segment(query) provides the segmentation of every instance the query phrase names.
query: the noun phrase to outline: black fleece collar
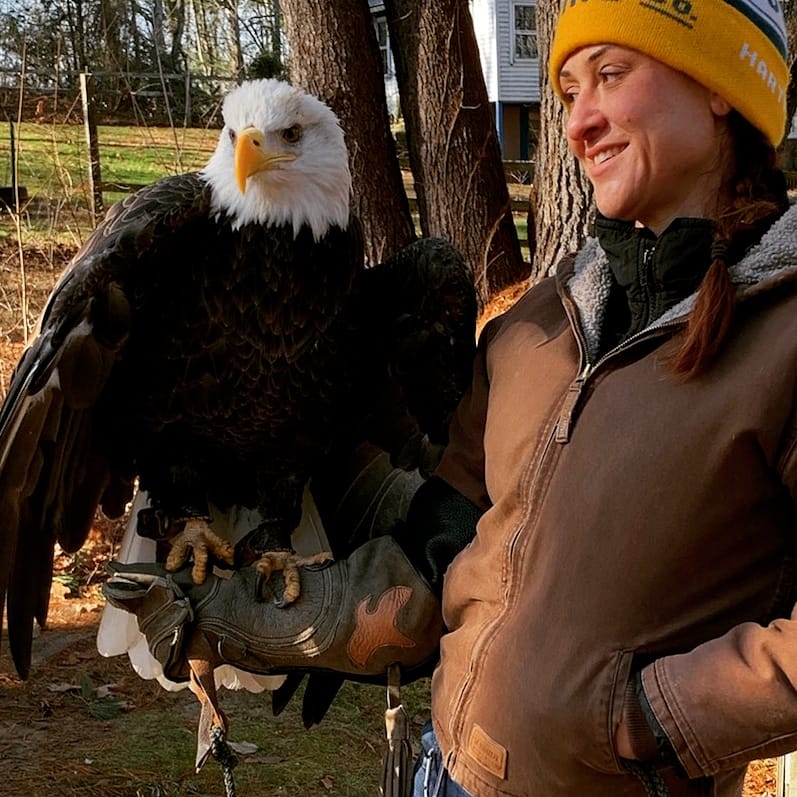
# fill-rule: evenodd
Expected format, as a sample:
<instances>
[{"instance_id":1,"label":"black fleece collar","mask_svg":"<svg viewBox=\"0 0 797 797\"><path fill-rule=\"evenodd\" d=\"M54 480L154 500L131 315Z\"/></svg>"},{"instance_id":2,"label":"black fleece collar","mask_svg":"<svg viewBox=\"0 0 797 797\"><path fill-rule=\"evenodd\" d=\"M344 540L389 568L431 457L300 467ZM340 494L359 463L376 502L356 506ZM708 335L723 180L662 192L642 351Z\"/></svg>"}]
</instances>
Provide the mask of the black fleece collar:
<instances>
[{"instance_id":1,"label":"black fleece collar","mask_svg":"<svg viewBox=\"0 0 797 797\"><path fill-rule=\"evenodd\" d=\"M597 215L595 229L601 247L607 254L609 267L614 281L609 296L600 349L606 351L647 326L696 290L710 265L714 225L711 220L694 218L677 218L659 237L647 228L636 227L633 222L618 221Z\"/></svg>"}]
</instances>

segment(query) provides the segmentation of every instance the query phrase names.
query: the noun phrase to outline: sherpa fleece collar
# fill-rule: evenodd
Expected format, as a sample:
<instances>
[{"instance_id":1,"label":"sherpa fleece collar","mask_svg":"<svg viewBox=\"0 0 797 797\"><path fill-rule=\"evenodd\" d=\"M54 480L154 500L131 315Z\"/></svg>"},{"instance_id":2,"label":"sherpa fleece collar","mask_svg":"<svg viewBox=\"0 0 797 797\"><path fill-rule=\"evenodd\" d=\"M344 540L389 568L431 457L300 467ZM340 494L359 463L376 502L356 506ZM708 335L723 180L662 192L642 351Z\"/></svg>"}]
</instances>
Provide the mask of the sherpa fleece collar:
<instances>
[{"instance_id":1,"label":"sherpa fleece collar","mask_svg":"<svg viewBox=\"0 0 797 797\"><path fill-rule=\"evenodd\" d=\"M557 280L561 289L568 294L575 305L590 359L594 360L598 352L608 299L613 282L613 278L606 252L601 247L597 238L590 237L575 258L565 260L557 270ZM797 279L797 205L793 205L772 226L757 244L751 248L741 260L729 269L731 280L737 288L737 301ZM696 291L671 308L648 326L646 332L671 322L683 320L694 306Z\"/></svg>"}]
</instances>

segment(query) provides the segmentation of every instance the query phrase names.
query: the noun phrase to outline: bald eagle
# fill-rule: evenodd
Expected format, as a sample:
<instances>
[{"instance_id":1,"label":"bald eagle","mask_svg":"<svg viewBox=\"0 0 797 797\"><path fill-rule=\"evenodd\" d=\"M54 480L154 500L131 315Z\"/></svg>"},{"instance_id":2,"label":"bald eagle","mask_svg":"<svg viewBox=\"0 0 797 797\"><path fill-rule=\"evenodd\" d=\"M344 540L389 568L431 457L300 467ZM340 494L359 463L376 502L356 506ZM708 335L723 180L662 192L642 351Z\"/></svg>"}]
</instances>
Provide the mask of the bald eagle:
<instances>
[{"instance_id":1,"label":"bald eagle","mask_svg":"<svg viewBox=\"0 0 797 797\"><path fill-rule=\"evenodd\" d=\"M46 621L55 545L72 552L84 544L98 507L109 517L120 517L138 485L151 501L136 517L138 534L172 540L169 567L179 567L191 554L197 581L203 578L208 556L234 566L292 556L290 534L300 520L303 489L317 468L366 439L401 457L421 435L444 445L449 415L469 380L477 306L468 269L452 247L439 239L421 240L375 267L365 268L360 227L350 213L351 180L343 132L333 112L322 101L282 81L262 80L241 84L223 100L224 125L213 155L203 171L165 178L117 203L75 256L48 299L36 336L19 361L0 412L0 597L7 605L10 647L18 673L28 675L33 624ZM214 537L208 525L216 506L254 508L259 519L235 547ZM334 553L346 554L342 531L327 530Z\"/></svg>"}]
</instances>

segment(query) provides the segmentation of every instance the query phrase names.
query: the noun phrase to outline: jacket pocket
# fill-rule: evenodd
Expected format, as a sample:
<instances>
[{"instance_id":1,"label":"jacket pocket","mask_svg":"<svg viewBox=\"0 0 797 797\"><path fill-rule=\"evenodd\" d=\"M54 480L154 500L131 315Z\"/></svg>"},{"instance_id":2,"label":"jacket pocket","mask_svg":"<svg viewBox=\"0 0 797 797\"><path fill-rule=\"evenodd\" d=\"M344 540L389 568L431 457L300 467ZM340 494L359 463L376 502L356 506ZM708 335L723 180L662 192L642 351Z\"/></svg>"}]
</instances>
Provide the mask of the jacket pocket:
<instances>
[{"instance_id":1,"label":"jacket pocket","mask_svg":"<svg viewBox=\"0 0 797 797\"><path fill-rule=\"evenodd\" d=\"M634 653L630 650L623 650L615 654L614 670L608 714L606 718L607 746L611 759L613 771L619 773L627 773L626 767L622 764L615 747L615 736L622 717L627 684L631 675Z\"/></svg>"}]
</instances>

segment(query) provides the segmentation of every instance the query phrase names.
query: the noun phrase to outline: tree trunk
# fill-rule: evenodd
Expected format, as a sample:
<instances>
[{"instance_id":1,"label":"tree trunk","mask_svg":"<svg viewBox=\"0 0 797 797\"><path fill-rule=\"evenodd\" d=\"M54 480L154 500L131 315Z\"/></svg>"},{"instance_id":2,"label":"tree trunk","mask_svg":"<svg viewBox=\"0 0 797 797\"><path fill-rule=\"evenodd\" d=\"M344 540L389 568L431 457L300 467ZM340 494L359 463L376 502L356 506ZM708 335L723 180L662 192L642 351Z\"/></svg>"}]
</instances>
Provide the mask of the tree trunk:
<instances>
[{"instance_id":1,"label":"tree trunk","mask_svg":"<svg viewBox=\"0 0 797 797\"><path fill-rule=\"evenodd\" d=\"M72 35L72 43L74 55L74 60L73 67L79 71L84 70L88 68L87 62L85 34L86 34L84 12L82 0L73 0L71 9L72 13L68 14L68 19L71 25Z\"/></svg>"},{"instance_id":2,"label":"tree trunk","mask_svg":"<svg viewBox=\"0 0 797 797\"><path fill-rule=\"evenodd\" d=\"M102 33L102 40L101 55L104 68L109 71L124 71L127 67L127 56L122 45L123 27L126 23L123 4L117 0L101 0L99 7L100 24Z\"/></svg>"},{"instance_id":3,"label":"tree trunk","mask_svg":"<svg viewBox=\"0 0 797 797\"><path fill-rule=\"evenodd\" d=\"M797 111L797 0L787 0L783 4L784 19L786 26L787 38L790 60L789 66L790 80L786 94L786 108L787 118L785 135L788 136L794 116ZM786 168L790 169L794 168L793 155L790 153L792 162L786 164ZM788 144L785 136L781 148Z\"/></svg>"},{"instance_id":4,"label":"tree trunk","mask_svg":"<svg viewBox=\"0 0 797 797\"><path fill-rule=\"evenodd\" d=\"M407 140L423 234L444 236L458 247L473 269L476 288L482 305L499 290L525 278L529 272L522 256L513 219L492 108L489 103L467 0L385 0L407 135Z\"/></svg>"},{"instance_id":5,"label":"tree trunk","mask_svg":"<svg viewBox=\"0 0 797 797\"><path fill-rule=\"evenodd\" d=\"M231 31L232 47L232 65L235 75L241 79L244 77L245 69L241 40L241 36L238 3L237 0L227 0L227 7L229 14L229 22Z\"/></svg>"},{"instance_id":6,"label":"tree trunk","mask_svg":"<svg viewBox=\"0 0 797 797\"><path fill-rule=\"evenodd\" d=\"M272 0L272 36L271 40L272 44L272 54L275 63L282 63L282 46L281 37L282 15L280 0Z\"/></svg>"},{"instance_id":7,"label":"tree trunk","mask_svg":"<svg viewBox=\"0 0 797 797\"><path fill-rule=\"evenodd\" d=\"M159 71L170 71L165 67L165 62L168 58L165 43L164 33L166 25L166 18L163 0L153 0L152 11L152 40L155 57L154 59Z\"/></svg>"},{"instance_id":8,"label":"tree trunk","mask_svg":"<svg viewBox=\"0 0 797 797\"><path fill-rule=\"evenodd\" d=\"M129 19L130 27L130 38L132 45L132 52L128 52L128 60L132 60L136 67L144 61L144 53L142 49L141 37L138 24L138 16L135 12L135 9L131 7Z\"/></svg>"},{"instance_id":9,"label":"tree trunk","mask_svg":"<svg viewBox=\"0 0 797 797\"><path fill-rule=\"evenodd\" d=\"M353 180L353 209L363 224L366 256L369 263L376 263L414 239L415 234L389 123L380 57L370 14L366 0L337 0L333 3L316 0L281 0L286 36L290 46L290 80L324 100L338 115L346 137Z\"/></svg>"},{"instance_id":10,"label":"tree trunk","mask_svg":"<svg viewBox=\"0 0 797 797\"><path fill-rule=\"evenodd\" d=\"M171 38L170 61L173 70L177 72L188 71L188 67L183 46L183 38L185 33L186 13L185 0L176 0L172 6L172 23L170 27Z\"/></svg>"},{"instance_id":11,"label":"tree trunk","mask_svg":"<svg viewBox=\"0 0 797 797\"><path fill-rule=\"evenodd\" d=\"M564 132L565 116L561 103L555 95L548 79L547 70L541 68L541 132L537 152L534 185L536 233L537 238L532 279L537 280L549 273L562 257L579 249L588 233L593 215L592 191L589 183L582 174L574 157L569 152ZM555 0L540 0L537 7L537 23L541 64L547 64L559 3Z\"/></svg>"}]
</instances>

